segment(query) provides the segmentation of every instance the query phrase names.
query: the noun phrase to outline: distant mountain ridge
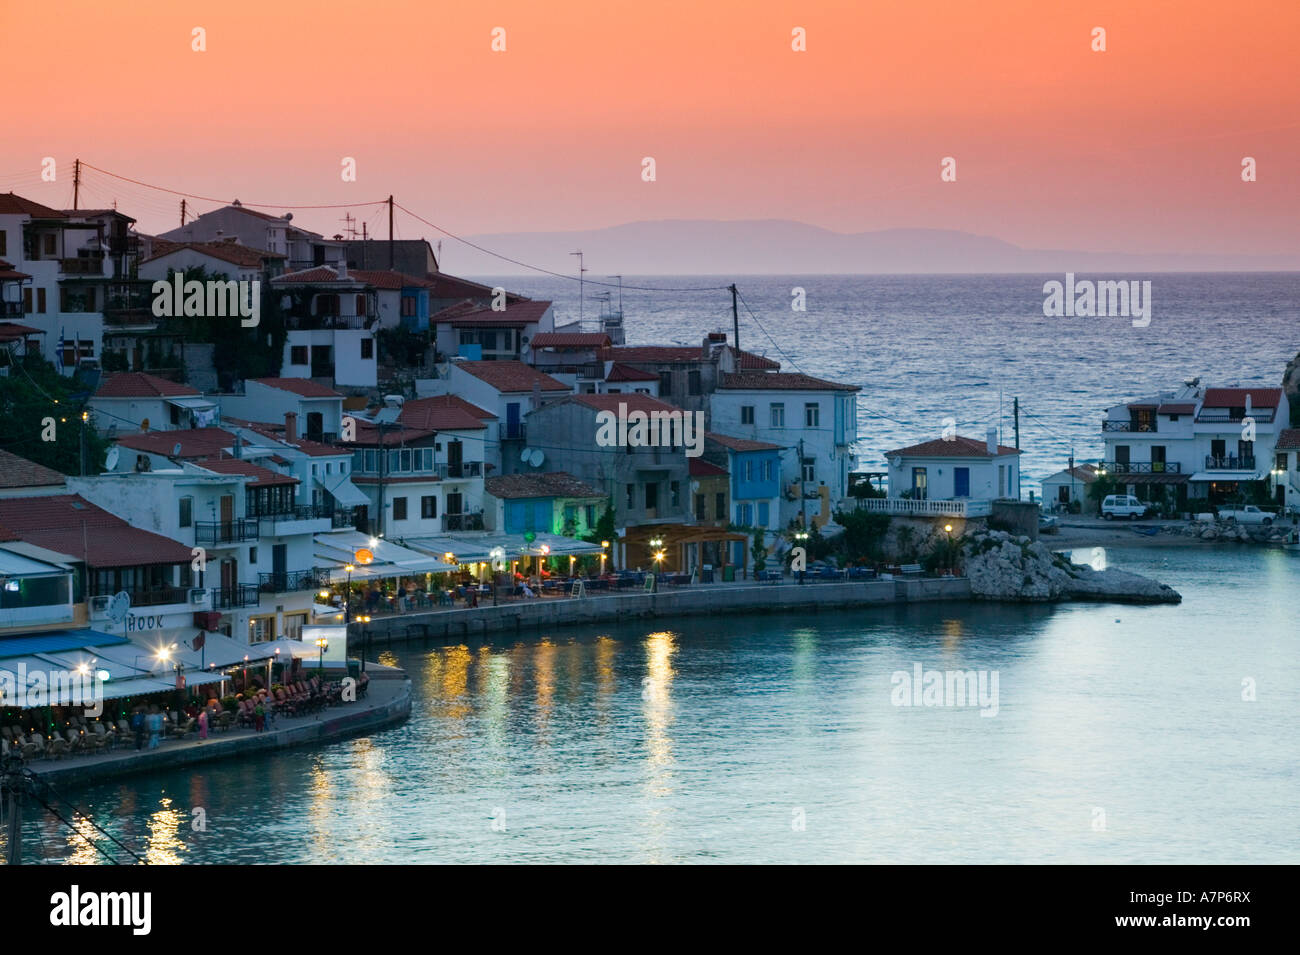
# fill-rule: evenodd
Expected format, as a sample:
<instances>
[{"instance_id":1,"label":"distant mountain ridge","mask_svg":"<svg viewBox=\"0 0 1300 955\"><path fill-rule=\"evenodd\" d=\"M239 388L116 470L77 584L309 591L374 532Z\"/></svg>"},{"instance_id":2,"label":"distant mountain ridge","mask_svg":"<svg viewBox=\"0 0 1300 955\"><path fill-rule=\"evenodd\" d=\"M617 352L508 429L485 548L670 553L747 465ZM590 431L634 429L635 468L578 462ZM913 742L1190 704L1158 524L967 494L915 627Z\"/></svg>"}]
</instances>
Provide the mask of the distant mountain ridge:
<instances>
[{"instance_id":1,"label":"distant mountain ridge","mask_svg":"<svg viewBox=\"0 0 1300 955\"><path fill-rule=\"evenodd\" d=\"M492 251L545 269L571 274L577 269L570 252L581 247L587 255L587 266L602 275L767 274L1044 273L1206 271L1287 271L1300 269L1300 256L1291 254L1255 255L1102 252L1026 249L997 238L955 230L902 228L844 234L793 220L707 220L673 219L635 222L593 230L480 234L466 238ZM502 275L517 267L452 240L444 244L445 268L452 273Z\"/></svg>"}]
</instances>

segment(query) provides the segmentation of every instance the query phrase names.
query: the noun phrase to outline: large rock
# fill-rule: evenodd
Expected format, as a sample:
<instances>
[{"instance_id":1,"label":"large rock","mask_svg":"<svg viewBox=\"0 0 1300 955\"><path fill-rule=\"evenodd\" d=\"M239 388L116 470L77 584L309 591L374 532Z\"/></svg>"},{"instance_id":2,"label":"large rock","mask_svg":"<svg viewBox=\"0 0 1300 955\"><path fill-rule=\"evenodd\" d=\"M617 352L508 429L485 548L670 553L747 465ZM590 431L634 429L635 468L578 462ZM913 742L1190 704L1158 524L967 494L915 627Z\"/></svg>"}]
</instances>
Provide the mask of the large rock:
<instances>
[{"instance_id":1,"label":"large rock","mask_svg":"<svg viewBox=\"0 0 1300 955\"><path fill-rule=\"evenodd\" d=\"M976 534L964 548L965 572L971 583L972 595L987 599L1041 602L1071 599L1104 600L1143 603L1180 602L1182 597L1167 586L1139 575L1117 570L1096 571L1089 567L1073 564L1041 543L997 531Z\"/></svg>"}]
</instances>

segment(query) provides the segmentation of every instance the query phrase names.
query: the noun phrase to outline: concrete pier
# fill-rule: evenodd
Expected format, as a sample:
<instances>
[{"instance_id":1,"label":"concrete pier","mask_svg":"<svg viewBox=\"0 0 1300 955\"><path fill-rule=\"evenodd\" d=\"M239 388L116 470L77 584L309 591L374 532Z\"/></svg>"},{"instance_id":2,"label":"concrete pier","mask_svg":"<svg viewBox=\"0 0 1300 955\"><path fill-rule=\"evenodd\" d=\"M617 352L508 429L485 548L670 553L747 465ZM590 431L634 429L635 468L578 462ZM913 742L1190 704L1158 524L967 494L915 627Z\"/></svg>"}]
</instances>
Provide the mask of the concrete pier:
<instances>
[{"instance_id":1,"label":"concrete pier","mask_svg":"<svg viewBox=\"0 0 1300 955\"><path fill-rule=\"evenodd\" d=\"M452 642L484 634L624 622L645 618L675 618L701 615L793 612L810 613L896 603L971 599L970 582L964 578L912 578L889 581L817 582L800 586L793 582L694 586L668 589L650 594L639 591L577 598L538 597L467 609L451 609L377 617L365 625L353 623L349 631L350 653L354 656L365 648L428 638Z\"/></svg>"}]
</instances>

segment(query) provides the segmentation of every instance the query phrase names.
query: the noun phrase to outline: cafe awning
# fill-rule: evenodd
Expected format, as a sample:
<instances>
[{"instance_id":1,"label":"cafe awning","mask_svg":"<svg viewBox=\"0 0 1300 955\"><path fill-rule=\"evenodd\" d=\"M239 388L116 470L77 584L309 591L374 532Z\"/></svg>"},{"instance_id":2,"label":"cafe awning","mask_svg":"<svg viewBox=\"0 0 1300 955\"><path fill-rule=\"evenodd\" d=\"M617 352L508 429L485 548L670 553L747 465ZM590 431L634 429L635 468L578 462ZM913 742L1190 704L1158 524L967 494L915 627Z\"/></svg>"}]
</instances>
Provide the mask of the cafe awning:
<instances>
[{"instance_id":1,"label":"cafe awning","mask_svg":"<svg viewBox=\"0 0 1300 955\"><path fill-rule=\"evenodd\" d=\"M331 494L338 504L344 507L369 506L371 502L365 494L352 483L349 476L325 476L317 475L314 479L317 484Z\"/></svg>"}]
</instances>

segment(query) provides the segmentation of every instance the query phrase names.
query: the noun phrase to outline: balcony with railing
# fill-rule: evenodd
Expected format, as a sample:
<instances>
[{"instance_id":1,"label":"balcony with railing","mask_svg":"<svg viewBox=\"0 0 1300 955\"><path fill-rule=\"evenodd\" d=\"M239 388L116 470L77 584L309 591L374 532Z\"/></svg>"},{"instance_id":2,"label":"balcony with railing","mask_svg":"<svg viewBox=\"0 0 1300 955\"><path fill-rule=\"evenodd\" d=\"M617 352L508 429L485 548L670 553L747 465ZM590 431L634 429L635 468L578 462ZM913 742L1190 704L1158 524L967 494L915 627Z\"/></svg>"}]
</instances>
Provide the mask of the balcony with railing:
<instances>
[{"instance_id":1,"label":"balcony with railing","mask_svg":"<svg viewBox=\"0 0 1300 955\"><path fill-rule=\"evenodd\" d=\"M1212 408L1204 409L1197 415L1195 420L1197 424L1239 424L1248 417L1259 423L1270 423L1274 421L1276 409L1265 407L1249 409L1249 414L1245 408Z\"/></svg>"},{"instance_id":2,"label":"balcony with railing","mask_svg":"<svg viewBox=\"0 0 1300 955\"><path fill-rule=\"evenodd\" d=\"M515 440L521 441L526 440L526 425L522 422L515 423L504 423L499 425L499 437L500 441Z\"/></svg>"},{"instance_id":3,"label":"balcony with railing","mask_svg":"<svg viewBox=\"0 0 1300 955\"><path fill-rule=\"evenodd\" d=\"M250 584L237 584L230 587L213 588L211 592L212 598L212 608L219 610L224 610L258 606L260 601L260 593L258 585Z\"/></svg>"},{"instance_id":4,"label":"balcony with railing","mask_svg":"<svg viewBox=\"0 0 1300 955\"><path fill-rule=\"evenodd\" d=\"M102 252L98 254L59 259L59 268L62 275L75 276L102 276L104 272L104 258Z\"/></svg>"},{"instance_id":5,"label":"balcony with railing","mask_svg":"<svg viewBox=\"0 0 1300 955\"><path fill-rule=\"evenodd\" d=\"M287 593L318 590L330 586L330 571L325 568L312 568L305 571L260 573L258 587L261 592L270 593Z\"/></svg>"},{"instance_id":6,"label":"balcony with railing","mask_svg":"<svg viewBox=\"0 0 1300 955\"><path fill-rule=\"evenodd\" d=\"M304 505L276 506L272 505L263 507L251 506L246 508L246 515L259 521L259 530L261 534L279 536L298 533L308 533L330 529L322 523L329 520L333 526L334 509L326 505Z\"/></svg>"},{"instance_id":7,"label":"balcony with railing","mask_svg":"<svg viewBox=\"0 0 1300 955\"><path fill-rule=\"evenodd\" d=\"M858 498L856 505L857 509L877 513L905 516L925 517L929 516L942 517L952 516L961 517L975 517L988 516L991 512L991 502L983 500L922 500L901 498Z\"/></svg>"},{"instance_id":8,"label":"balcony with railing","mask_svg":"<svg viewBox=\"0 0 1300 955\"><path fill-rule=\"evenodd\" d=\"M460 513L450 514L444 513L441 519L443 531L469 531L484 530L483 515L479 513Z\"/></svg>"},{"instance_id":9,"label":"balcony with railing","mask_svg":"<svg viewBox=\"0 0 1300 955\"><path fill-rule=\"evenodd\" d=\"M1103 419L1102 426L1103 432L1144 433L1158 433L1158 424L1157 420L1145 421L1110 419Z\"/></svg>"},{"instance_id":10,"label":"balcony with railing","mask_svg":"<svg viewBox=\"0 0 1300 955\"><path fill-rule=\"evenodd\" d=\"M1224 455L1220 456L1208 455L1205 459L1205 470L1209 471L1218 470L1232 471L1237 470L1254 470L1256 466L1256 458L1252 455Z\"/></svg>"},{"instance_id":11,"label":"balcony with railing","mask_svg":"<svg viewBox=\"0 0 1300 955\"><path fill-rule=\"evenodd\" d=\"M191 598L193 588L183 587L165 586L134 589L128 588L124 591L130 597L130 608L165 606L163 605L184 605L188 608L194 604ZM106 613L115 593L90 596L91 614L97 616Z\"/></svg>"},{"instance_id":12,"label":"balcony with railing","mask_svg":"<svg viewBox=\"0 0 1300 955\"><path fill-rule=\"evenodd\" d=\"M21 318L26 315L26 311L24 303L20 301L18 302L0 302L0 318Z\"/></svg>"},{"instance_id":13,"label":"balcony with railing","mask_svg":"<svg viewBox=\"0 0 1300 955\"><path fill-rule=\"evenodd\" d=\"M1181 473L1181 462L1132 462L1102 461L1098 467L1110 474L1140 474Z\"/></svg>"},{"instance_id":14,"label":"balcony with railing","mask_svg":"<svg viewBox=\"0 0 1300 955\"><path fill-rule=\"evenodd\" d=\"M260 535L259 521L255 519L239 519L228 521L204 522L195 522L195 542L196 546L233 544L258 540Z\"/></svg>"},{"instance_id":15,"label":"balcony with railing","mask_svg":"<svg viewBox=\"0 0 1300 955\"><path fill-rule=\"evenodd\" d=\"M285 320L287 328L294 330L320 330L324 329L345 330L361 330L371 327L376 321L375 316L357 315L349 315L332 313L312 315L304 312L296 312L287 316Z\"/></svg>"}]
</instances>

